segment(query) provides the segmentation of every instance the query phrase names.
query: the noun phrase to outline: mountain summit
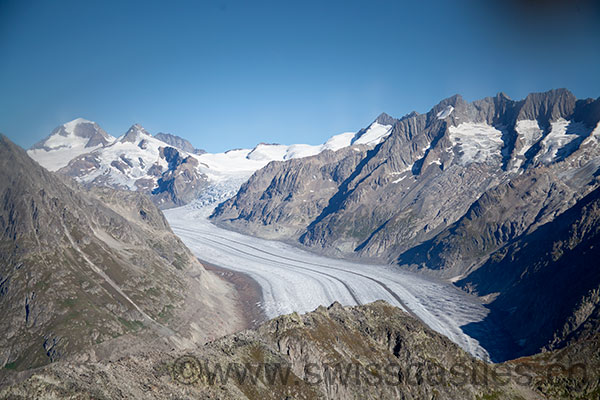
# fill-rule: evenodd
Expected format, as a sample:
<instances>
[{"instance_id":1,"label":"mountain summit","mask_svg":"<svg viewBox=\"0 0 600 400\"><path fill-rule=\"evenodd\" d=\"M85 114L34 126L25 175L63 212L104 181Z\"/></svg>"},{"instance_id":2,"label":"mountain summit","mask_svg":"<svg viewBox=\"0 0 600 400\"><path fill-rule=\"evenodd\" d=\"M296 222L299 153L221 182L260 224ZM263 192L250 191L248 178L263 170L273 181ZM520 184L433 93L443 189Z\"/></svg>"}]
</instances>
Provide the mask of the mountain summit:
<instances>
[{"instance_id":1,"label":"mountain summit","mask_svg":"<svg viewBox=\"0 0 600 400\"><path fill-rule=\"evenodd\" d=\"M128 130L119 140L119 141L124 143L127 142L133 143L151 136L142 126L138 124L133 124Z\"/></svg>"},{"instance_id":2,"label":"mountain summit","mask_svg":"<svg viewBox=\"0 0 600 400\"><path fill-rule=\"evenodd\" d=\"M48 137L37 143L27 153L50 171L55 171L63 167L68 164L69 160L81 154L86 153L105 146L113 142L115 138L108 134L96 123L82 118L78 118L56 128Z\"/></svg>"}]
</instances>

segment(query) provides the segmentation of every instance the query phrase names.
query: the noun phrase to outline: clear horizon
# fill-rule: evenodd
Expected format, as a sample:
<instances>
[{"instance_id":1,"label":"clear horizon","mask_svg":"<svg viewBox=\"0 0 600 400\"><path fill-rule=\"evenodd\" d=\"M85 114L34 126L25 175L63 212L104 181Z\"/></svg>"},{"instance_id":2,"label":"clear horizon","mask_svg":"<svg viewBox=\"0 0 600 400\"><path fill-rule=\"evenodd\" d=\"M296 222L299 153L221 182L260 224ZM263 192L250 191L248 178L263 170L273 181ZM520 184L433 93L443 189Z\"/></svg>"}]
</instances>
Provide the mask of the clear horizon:
<instances>
[{"instance_id":1,"label":"clear horizon","mask_svg":"<svg viewBox=\"0 0 600 400\"><path fill-rule=\"evenodd\" d=\"M95 121L110 134L119 136L137 122L153 134L160 131L175 134L212 153L266 142L319 144L333 135L366 127L382 111L398 118L412 111L425 112L443 99L458 93L470 101L504 92L513 99L522 99L529 93L565 87L579 98L600 97L600 79L595 68L600 62L599 6L592 1L550 2L542 9L539 2L481 2L466 0L458 2L355 2L251 3L217 1L208 3L178 2L175 6L160 2L123 2L84 3L72 1L32 2L3 1L0 5L0 92L0 131L25 149L48 135L56 126L79 117Z\"/></svg>"}]
</instances>

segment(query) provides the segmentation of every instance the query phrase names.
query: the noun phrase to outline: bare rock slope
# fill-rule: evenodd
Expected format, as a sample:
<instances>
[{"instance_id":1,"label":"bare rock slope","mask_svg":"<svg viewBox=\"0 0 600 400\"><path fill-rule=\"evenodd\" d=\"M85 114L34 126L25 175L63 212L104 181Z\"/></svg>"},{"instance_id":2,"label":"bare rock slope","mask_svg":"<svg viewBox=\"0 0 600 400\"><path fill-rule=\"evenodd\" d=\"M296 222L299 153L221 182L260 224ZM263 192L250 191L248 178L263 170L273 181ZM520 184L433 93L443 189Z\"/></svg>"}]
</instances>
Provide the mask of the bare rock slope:
<instances>
[{"instance_id":1,"label":"bare rock slope","mask_svg":"<svg viewBox=\"0 0 600 400\"><path fill-rule=\"evenodd\" d=\"M208 273L170 229L163 215L146 196L137 193L116 191L108 188L84 189L68 178L53 174L38 165L21 149L0 135L0 310L3 322L0 327L0 364L9 369L21 370L53 362L91 349L115 347L119 337L142 335L147 338L166 338L169 346L178 347L191 345L239 328L241 318L234 309L232 289Z\"/></svg>"},{"instance_id":2,"label":"bare rock slope","mask_svg":"<svg viewBox=\"0 0 600 400\"><path fill-rule=\"evenodd\" d=\"M175 352L165 353L149 349L144 353L122 358L111 363L103 362L71 364L60 362L34 372L31 376L0 390L0 395L17 399L39 396L50 398L110 399L114 398L249 399L425 399L528 399L549 398L590 398L598 389L598 339L588 342L579 342L562 351L528 358L505 364L490 365L472 358L449 340L432 331L408 314L380 300L368 305L345 308L336 303L328 308L323 307L304 315L292 314L279 317L262 325L255 330L245 331L219 339L188 353ZM564 369L547 373L550 365L561 365ZM585 374L575 367L573 374L567 370L574 366L582 367Z\"/></svg>"},{"instance_id":3,"label":"bare rock slope","mask_svg":"<svg viewBox=\"0 0 600 400\"><path fill-rule=\"evenodd\" d=\"M600 332L600 269L598 263L600 252L600 189L596 189L572 207L553 220L526 234L520 236L492 254L481 267L456 283L464 289L492 299L490 318L498 318L513 336L514 342L518 344L515 356L535 353L539 349L556 349L578 340L589 339Z\"/></svg>"}]
</instances>

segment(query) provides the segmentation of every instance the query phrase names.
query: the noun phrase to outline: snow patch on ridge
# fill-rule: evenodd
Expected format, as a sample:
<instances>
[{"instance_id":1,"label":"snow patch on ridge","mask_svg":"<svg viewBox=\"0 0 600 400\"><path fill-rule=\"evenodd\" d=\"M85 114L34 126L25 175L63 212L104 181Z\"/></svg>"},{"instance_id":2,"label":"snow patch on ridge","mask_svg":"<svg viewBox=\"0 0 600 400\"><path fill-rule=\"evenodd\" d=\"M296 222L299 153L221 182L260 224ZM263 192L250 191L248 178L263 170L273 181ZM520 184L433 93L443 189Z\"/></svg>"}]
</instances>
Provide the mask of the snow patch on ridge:
<instances>
[{"instance_id":1,"label":"snow patch on ridge","mask_svg":"<svg viewBox=\"0 0 600 400\"><path fill-rule=\"evenodd\" d=\"M451 115L451 114L454 109L454 107L450 105L443 110L437 113L436 117L440 120L444 119Z\"/></svg>"},{"instance_id":2,"label":"snow patch on ridge","mask_svg":"<svg viewBox=\"0 0 600 400\"><path fill-rule=\"evenodd\" d=\"M518 151L518 155L524 155L529 149L535 143L542 138L543 134L542 130L540 129L537 120L521 120L517 122L515 129L522 144L522 148Z\"/></svg>"},{"instance_id":3,"label":"snow patch on ridge","mask_svg":"<svg viewBox=\"0 0 600 400\"><path fill-rule=\"evenodd\" d=\"M90 147L85 148L85 145L75 144L70 147L65 147L55 148L49 151L42 149L31 149L27 151L28 155L46 169L50 171L56 171L67 165L69 161L73 158L98 148L102 146Z\"/></svg>"},{"instance_id":4,"label":"snow patch on ridge","mask_svg":"<svg viewBox=\"0 0 600 400\"><path fill-rule=\"evenodd\" d=\"M360 144L375 145L379 143L386 137L391 133L392 125L383 125L375 122L369 126L369 127L366 131L352 142L352 144Z\"/></svg>"},{"instance_id":5,"label":"snow patch on ridge","mask_svg":"<svg viewBox=\"0 0 600 400\"><path fill-rule=\"evenodd\" d=\"M520 149L516 153L515 161L511 171L516 172L522 165L524 161L524 155L530 148L542 138L543 133L538 124L537 120L518 120L515 126L515 130L517 133L521 145Z\"/></svg>"}]
</instances>

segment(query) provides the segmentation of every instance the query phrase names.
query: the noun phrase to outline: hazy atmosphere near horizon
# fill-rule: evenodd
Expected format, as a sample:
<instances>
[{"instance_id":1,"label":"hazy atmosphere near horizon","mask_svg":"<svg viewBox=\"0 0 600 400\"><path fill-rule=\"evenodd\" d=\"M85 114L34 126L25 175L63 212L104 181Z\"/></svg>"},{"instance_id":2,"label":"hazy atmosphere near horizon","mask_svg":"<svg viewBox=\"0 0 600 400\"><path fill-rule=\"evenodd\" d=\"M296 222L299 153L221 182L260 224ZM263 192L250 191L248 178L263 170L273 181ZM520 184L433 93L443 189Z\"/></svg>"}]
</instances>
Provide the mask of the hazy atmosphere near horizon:
<instances>
[{"instance_id":1,"label":"hazy atmosphere near horizon","mask_svg":"<svg viewBox=\"0 0 600 400\"><path fill-rule=\"evenodd\" d=\"M189 139L195 146L214 152L266 142L319 144L333 134L360 129L382 112L398 117L413 111L425 112L442 99L458 93L470 101L503 92L517 100L531 93L565 86L579 98L595 97L600 89L597 67L600 63L600 8L597 1L472 1L322 1L309 2L182 1L23 1L0 0L0 131L27 149L57 126L80 116L97 122L113 136L120 136L132 123L140 123L152 133L169 132Z\"/></svg>"},{"instance_id":2,"label":"hazy atmosphere near horizon","mask_svg":"<svg viewBox=\"0 0 600 400\"><path fill-rule=\"evenodd\" d=\"M129 399L318 400L391 399L481 400L600 399L600 0L243 1L133 0L0 0L0 399Z\"/></svg>"}]
</instances>

